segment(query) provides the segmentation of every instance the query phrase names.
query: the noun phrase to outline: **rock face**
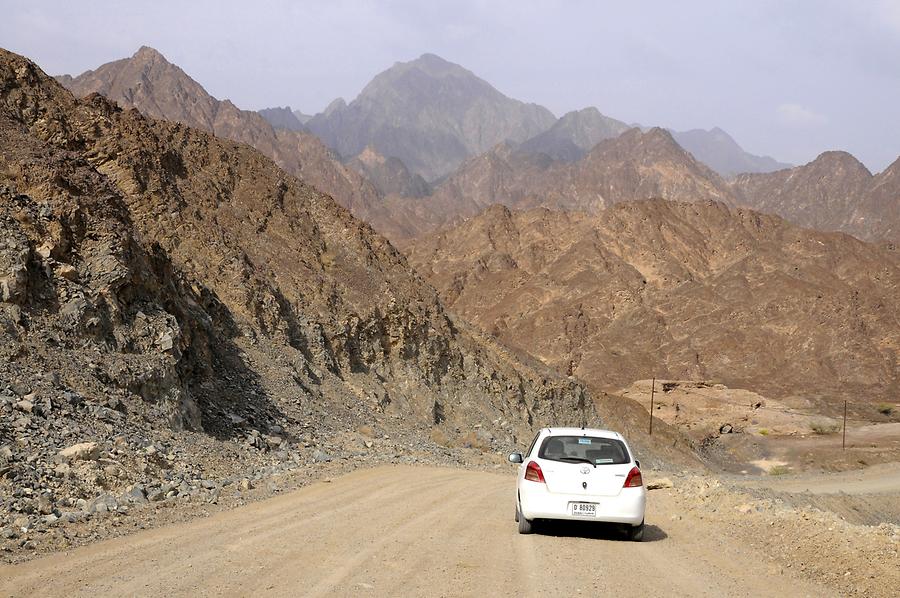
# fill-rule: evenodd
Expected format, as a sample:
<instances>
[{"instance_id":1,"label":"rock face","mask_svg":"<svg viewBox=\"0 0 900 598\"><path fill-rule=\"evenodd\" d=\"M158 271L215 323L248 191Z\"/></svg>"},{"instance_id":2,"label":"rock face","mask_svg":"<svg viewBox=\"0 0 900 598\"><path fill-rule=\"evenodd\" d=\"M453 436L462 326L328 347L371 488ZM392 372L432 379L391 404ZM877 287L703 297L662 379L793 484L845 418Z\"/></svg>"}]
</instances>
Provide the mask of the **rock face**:
<instances>
[{"instance_id":1,"label":"rock face","mask_svg":"<svg viewBox=\"0 0 900 598\"><path fill-rule=\"evenodd\" d=\"M426 432L438 425L448 435L464 434L477 423L494 430L496 442L529 433L531 427L548 421L594 421L593 407L581 386L515 362L491 341L449 319L435 293L382 237L303 181L289 175L256 150L180 124L148 119L136 110L124 110L96 93L80 101L23 57L0 50L0 275L8 291L0 309L0 393L14 392L24 398L36 384L50 395L33 394L32 413L23 415L11 408L16 397L0 397L0 433L40 444L39 426L63 427L73 414L90 413L82 431L106 438L135 426L190 428L226 439L259 429L255 438L298 437L314 429L318 435L374 421ZM45 380L36 378L38 372L58 372ZM63 447L47 446L54 456ZM506 422L502 431L492 421Z\"/></svg>"},{"instance_id":2,"label":"rock face","mask_svg":"<svg viewBox=\"0 0 900 598\"><path fill-rule=\"evenodd\" d=\"M729 134L718 127L709 130L699 129L677 132L673 131L672 135L678 143L698 160L702 162L724 177L729 177L742 173L766 173L792 167L791 165L779 162L768 156L759 156L751 154L742 149Z\"/></svg>"},{"instance_id":3,"label":"rock face","mask_svg":"<svg viewBox=\"0 0 900 598\"><path fill-rule=\"evenodd\" d=\"M370 146L382 155L397 157L413 172L430 182L450 173L465 159L482 153L504 141L522 142L551 127L556 118L547 109L508 98L466 69L431 54L426 54L415 60L397 64L375 77L350 104L337 100L307 123L308 128L345 158L352 158Z\"/></svg>"},{"instance_id":4,"label":"rock face","mask_svg":"<svg viewBox=\"0 0 900 598\"><path fill-rule=\"evenodd\" d=\"M227 100L221 101L208 94L202 86L152 48L142 47L132 57L112 62L76 77L62 76L57 79L80 98L97 92L124 107L134 107L147 116L177 122L255 147L289 173L300 177L321 191L328 194L358 217L383 229L390 229L391 217L383 209L381 195L376 188L355 171L344 166L318 138L304 130L276 129L259 113L239 109ZM281 116L286 118L285 109L279 109Z\"/></svg>"},{"instance_id":5,"label":"rock face","mask_svg":"<svg viewBox=\"0 0 900 598\"><path fill-rule=\"evenodd\" d=\"M900 240L900 159L877 176L873 176L863 164L846 152L831 151L823 153L812 162L798 167L766 174L747 174L736 177L732 185L741 202L755 209L777 214L801 226L823 230L836 230L846 232L865 240Z\"/></svg>"},{"instance_id":6,"label":"rock face","mask_svg":"<svg viewBox=\"0 0 900 598\"><path fill-rule=\"evenodd\" d=\"M306 130L303 124L308 118L301 120L294 111L289 106L282 107L278 107L263 109L258 111L261 116L275 129L283 129L293 131L302 131Z\"/></svg>"},{"instance_id":7,"label":"rock face","mask_svg":"<svg viewBox=\"0 0 900 598\"><path fill-rule=\"evenodd\" d=\"M518 146L517 151L529 154L544 154L556 160L570 162L579 160L601 141L617 137L631 128L622 122L603 115L595 108L591 107L565 114L548 129Z\"/></svg>"},{"instance_id":8,"label":"rock face","mask_svg":"<svg viewBox=\"0 0 900 598\"><path fill-rule=\"evenodd\" d=\"M682 149L667 131L656 128L645 132L633 128L616 138L602 141L580 160L570 163L554 161L546 155L522 153L509 144L500 145L490 152L469 160L456 172L440 184L429 198L416 202L403 202L390 198L387 204L397 213L397 205L415 214L418 219L412 227L419 233L451 224L475 215L488 206L499 204L515 209L546 207L551 209L596 212L619 202L655 198L683 201L719 201L736 204L733 192L721 178ZM392 236L397 242L404 243L403 237Z\"/></svg>"},{"instance_id":9,"label":"rock face","mask_svg":"<svg viewBox=\"0 0 900 598\"><path fill-rule=\"evenodd\" d=\"M417 240L408 249L410 262L437 287L447 305L505 343L528 352L563 373L571 373L599 389L614 389L651 376L716 381L777 397L797 393L828 398L889 399L900 387L900 325L900 260L896 249L877 247L843 234L814 232L794 227L781 219L712 202L679 203L655 200L620 203L593 215L555 212L541 209L515 213L496 205L458 227Z\"/></svg>"}]
</instances>

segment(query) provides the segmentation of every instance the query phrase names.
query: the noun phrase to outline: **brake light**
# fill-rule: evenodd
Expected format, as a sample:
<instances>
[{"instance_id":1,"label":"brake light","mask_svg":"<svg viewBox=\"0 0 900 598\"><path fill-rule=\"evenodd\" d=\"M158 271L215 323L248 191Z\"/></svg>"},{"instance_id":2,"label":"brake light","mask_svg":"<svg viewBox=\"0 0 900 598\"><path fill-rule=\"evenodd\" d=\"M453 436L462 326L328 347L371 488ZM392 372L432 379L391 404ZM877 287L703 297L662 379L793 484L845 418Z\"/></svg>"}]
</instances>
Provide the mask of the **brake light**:
<instances>
[{"instance_id":1,"label":"brake light","mask_svg":"<svg viewBox=\"0 0 900 598\"><path fill-rule=\"evenodd\" d=\"M527 466L525 474L524 479L535 482L545 483L545 479L542 471L540 466L534 461L530 461Z\"/></svg>"},{"instance_id":2,"label":"brake light","mask_svg":"<svg viewBox=\"0 0 900 598\"><path fill-rule=\"evenodd\" d=\"M633 467L628 474L624 483L624 487L640 487L643 485L642 480L642 476L641 472L637 467Z\"/></svg>"}]
</instances>

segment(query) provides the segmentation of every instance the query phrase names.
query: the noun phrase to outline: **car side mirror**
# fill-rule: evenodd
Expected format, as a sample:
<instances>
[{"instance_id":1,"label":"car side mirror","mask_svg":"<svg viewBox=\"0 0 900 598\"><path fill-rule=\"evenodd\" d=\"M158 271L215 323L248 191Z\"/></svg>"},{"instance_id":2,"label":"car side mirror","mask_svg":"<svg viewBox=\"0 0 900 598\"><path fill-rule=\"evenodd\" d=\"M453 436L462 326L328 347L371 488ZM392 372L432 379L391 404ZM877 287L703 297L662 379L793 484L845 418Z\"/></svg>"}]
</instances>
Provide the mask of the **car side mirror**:
<instances>
[{"instance_id":1,"label":"car side mirror","mask_svg":"<svg viewBox=\"0 0 900 598\"><path fill-rule=\"evenodd\" d=\"M641 465L639 460L635 460L635 464L639 470L641 467Z\"/></svg>"},{"instance_id":2,"label":"car side mirror","mask_svg":"<svg viewBox=\"0 0 900 598\"><path fill-rule=\"evenodd\" d=\"M520 464L523 463L523 456L521 453L517 452L512 452L508 457L509 462L514 463Z\"/></svg>"}]
</instances>

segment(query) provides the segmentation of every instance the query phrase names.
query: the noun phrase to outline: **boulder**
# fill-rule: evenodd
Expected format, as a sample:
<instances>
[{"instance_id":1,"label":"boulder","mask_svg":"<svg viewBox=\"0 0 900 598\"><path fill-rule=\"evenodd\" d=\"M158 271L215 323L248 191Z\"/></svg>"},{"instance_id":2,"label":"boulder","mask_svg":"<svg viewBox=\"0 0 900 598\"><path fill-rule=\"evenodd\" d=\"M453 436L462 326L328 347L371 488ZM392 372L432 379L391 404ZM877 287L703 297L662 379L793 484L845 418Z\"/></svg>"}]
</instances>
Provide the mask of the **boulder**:
<instances>
[{"instance_id":1,"label":"boulder","mask_svg":"<svg viewBox=\"0 0 900 598\"><path fill-rule=\"evenodd\" d=\"M649 481L646 486L647 490L651 490L673 488L674 484L669 478L660 478L653 480Z\"/></svg>"},{"instance_id":2,"label":"boulder","mask_svg":"<svg viewBox=\"0 0 900 598\"><path fill-rule=\"evenodd\" d=\"M67 447L59 452L59 456L68 461L78 461L82 460L86 461L95 460L100 457L101 447L95 442L84 442Z\"/></svg>"}]
</instances>

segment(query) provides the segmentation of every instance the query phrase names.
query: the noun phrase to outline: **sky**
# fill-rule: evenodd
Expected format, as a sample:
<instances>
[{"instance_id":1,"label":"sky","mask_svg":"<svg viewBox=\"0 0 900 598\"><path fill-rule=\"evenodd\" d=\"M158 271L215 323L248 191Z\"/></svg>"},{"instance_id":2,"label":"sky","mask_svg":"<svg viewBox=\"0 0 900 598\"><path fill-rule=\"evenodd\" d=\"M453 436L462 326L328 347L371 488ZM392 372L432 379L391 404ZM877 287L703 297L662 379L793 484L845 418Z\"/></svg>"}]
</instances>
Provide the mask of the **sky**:
<instances>
[{"instance_id":1,"label":"sky","mask_svg":"<svg viewBox=\"0 0 900 598\"><path fill-rule=\"evenodd\" d=\"M0 0L0 46L29 57L50 74L77 74L115 59L131 56L142 44L156 48L219 98L250 110L285 104L308 113L318 112L337 96L351 101L373 76L394 64L430 52L466 67L510 97L544 105L557 114L590 106L625 122L681 129L722 127L747 150L796 164L808 162L827 149L848 150L877 173L900 156L900 0L634 0L444 0L320 1L255 0L251 2L155 0L151 2Z\"/></svg>"}]
</instances>

